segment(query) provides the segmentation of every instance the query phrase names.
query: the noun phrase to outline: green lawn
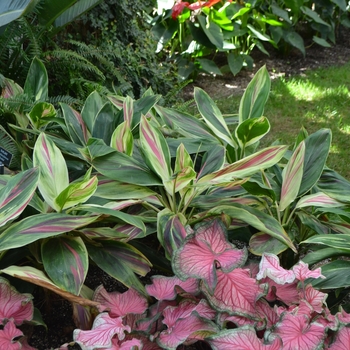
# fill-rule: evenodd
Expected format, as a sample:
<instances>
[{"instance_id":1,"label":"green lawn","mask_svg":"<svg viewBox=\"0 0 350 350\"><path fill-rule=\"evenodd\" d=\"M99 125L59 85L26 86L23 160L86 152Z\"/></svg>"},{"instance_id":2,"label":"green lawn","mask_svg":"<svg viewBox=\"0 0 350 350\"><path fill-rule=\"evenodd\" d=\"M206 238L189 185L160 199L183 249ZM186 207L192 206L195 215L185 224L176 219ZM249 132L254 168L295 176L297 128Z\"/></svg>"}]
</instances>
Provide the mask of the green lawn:
<instances>
[{"instance_id":1,"label":"green lawn","mask_svg":"<svg viewBox=\"0 0 350 350\"><path fill-rule=\"evenodd\" d=\"M271 131L265 139L263 145L267 145L278 139L283 143L292 145L297 134L302 126L310 133L314 132L321 128L331 128L333 137L331 152L326 164L350 180L350 62L344 66L319 69L305 72L304 76L289 78L291 79L280 78L272 81L271 93L265 109L265 115L271 123ZM224 114L237 113L240 97L235 95L227 98L216 100L217 105Z\"/></svg>"}]
</instances>

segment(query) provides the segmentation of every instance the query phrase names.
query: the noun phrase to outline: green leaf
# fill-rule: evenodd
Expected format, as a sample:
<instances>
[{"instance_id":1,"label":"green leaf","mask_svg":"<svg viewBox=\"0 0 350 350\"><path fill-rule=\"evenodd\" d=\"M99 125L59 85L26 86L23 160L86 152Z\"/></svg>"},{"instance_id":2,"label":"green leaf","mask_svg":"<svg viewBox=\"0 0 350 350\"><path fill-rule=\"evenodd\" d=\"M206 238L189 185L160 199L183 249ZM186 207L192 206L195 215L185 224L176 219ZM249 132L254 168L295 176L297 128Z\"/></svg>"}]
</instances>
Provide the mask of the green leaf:
<instances>
[{"instance_id":1,"label":"green leaf","mask_svg":"<svg viewBox=\"0 0 350 350\"><path fill-rule=\"evenodd\" d=\"M21 214L31 200L35 192L39 178L39 172L37 168L33 168L9 178L5 186L0 189L0 226L4 226L7 222L16 218Z\"/></svg>"},{"instance_id":2,"label":"green leaf","mask_svg":"<svg viewBox=\"0 0 350 350\"><path fill-rule=\"evenodd\" d=\"M331 2L332 2L338 6L341 10L345 12L346 10L347 12L347 4L346 0L331 0Z\"/></svg>"},{"instance_id":3,"label":"green leaf","mask_svg":"<svg viewBox=\"0 0 350 350\"><path fill-rule=\"evenodd\" d=\"M208 59L200 58L202 59L197 58L196 61L200 64L202 69L206 72L213 75L222 75L222 73L218 66L216 65L214 61Z\"/></svg>"},{"instance_id":4,"label":"green leaf","mask_svg":"<svg viewBox=\"0 0 350 350\"><path fill-rule=\"evenodd\" d=\"M337 248L323 248L321 249L315 250L310 252L305 256L301 259L307 264L312 265L327 259L346 255L349 253L345 250L344 250Z\"/></svg>"},{"instance_id":5,"label":"green leaf","mask_svg":"<svg viewBox=\"0 0 350 350\"><path fill-rule=\"evenodd\" d=\"M173 180L174 184L174 188L175 192L179 192L192 182L196 177L196 173L193 168L193 164L192 160L190 156L186 150L183 144L178 147L175 162L175 166L174 173L175 179Z\"/></svg>"},{"instance_id":6,"label":"green leaf","mask_svg":"<svg viewBox=\"0 0 350 350\"><path fill-rule=\"evenodd\" d=\"M321 234L310 237L306 240L301 242L301 244L316 244L325 245L325 246L343 250L347 252L347 254L350 254L350 234Z\"/></svg>"},{"instance_id":7,"label":"green leaf","mask_svg":"<svg viewBox=\"0 0 350 350\"><path fill-rule=\"evenodd\" d=\"M331 46L325 39L315 36L313 36L313 41L319 45L325 47L331 47Z\"/></svg>"},{"instance_id":8,"label":"green leaf","mask_svg":"<svg viewBox=\"0 0 350 350\"><path fill-rule=\"evenodd\" d=\"M305 6L301 6L301 8L300 8L303 13L317 23L324 25L328 27L330 27L330 25L326 22L322 20L320 16L316 12L309 8Z\"/></svg>"},{"instance_id":9,"label":"green leaf","mask_svg":"<svg viewBox=\"0 0 350 350\"><path fill-rule=\"evenodd\" d=\"M43 63L39 59L35 57L32 62L28 72L24 87L24 93L35 101L44 101L48 99L48 77L46 69Z\"/></svg>"},{"instance_id":10,"label":"green leaf","mask_svg":"<svg viewBox=\"0 0 350 350\"><path fill-rule=\"evenodd\" d=\"M234 53L230 52L227 57L229 68L233 75L235 75L239 73L243 67L244 61L243 56L239 54L238 55Z\"/></svg>"},{"instance_id":11,"label":"green leaf","mask_svg":"<svg viewBox=\"0 0 350 350\"><path fill-rule=\"evenodd\" d=\"M79 295L87 274L88 268L88 253L83 241L80 237L76 237L62 236L63 237L52 238L44 241L41 247L41 252L45 271L55 284L62 289L76 295Z\"/></svg>"},{"instance_id":12,"label":"green leaf","mask_svg":"<svg viewBox=\"0 0 350 350\"><path fill-rule=\"evenodd\" d=\"M252 145L258 141L265 135L269 132L270 128L270 124L267 118L263 117L257 118L251 118L246 120L239 124L235 131L235 135L242 149L249 146Z\"/></svg>"},{"instance_id":13,"label":"green leaf","mask_svg":"<svg viewBox=\"0 0 350 350\"><path fill-rule=\"evenodd\" d=\"M115 241L101 241L99 245L87 244L89 255L94 262L103 270L111 276L119 281L129 288L133 288L145 295L145 290L143 285L136 276L135 273L144 276L149 272L151 264L143 254L135 248L129 244Z\"/></svg>"},{"instance_id":14,"label":"green leaf","mask_svg":"<svg viewBox=\"0 0 350 350\"><path fill-rule=\"evenodd\" d=\"M45 102L37 102L31 110L28 115L31 121L35 128L39 129L44 126L51 122L56 115L57 114L55 109L53 105L49 103Z\"/></svg>"},{"instance_id":15,"label":"green leaf","mask_svg":"<svg viewBox=\"0 0 350 350\"><path fill-rule=\"evenodd\" d=\"M42 132L35 143L33 154L33 165L39 167L40 174L38 187L44 199L51 207L57 211L61 210L57 204L56 205L55 199L69 184L68 172L65 160L62 154L55 144Z\"/></svg>"},{"instance_id":16,"label":"green leaf","mask_svg":"<svg viewBox=\"0 0 350 350\"><path fill-rule=\"evenodd\" d=\"M239 123L251 118L260 118L263 114L264 109L270 90L271 82L270 77L265 66L260 68L248 85L246 89L240 102L239 113Z\"/></svg>"},{"instance_id":17,"label":"green leaf","mask_svg":"<svg viewBox=\"0 0 350 350\"><path fill-rule=\"evenodd\" d=\"M328 129L320 129L320 130L312 134L305 139L305 154L303 172L303 176L299 191L298 196L302 195L309 191L316 183L320 177L323 171L328 155L331 143L331 131Z\"/></svg>"},{"instance_id":18,"label":"green leaf","mask_svg":"<svg viewBox=\"0 0 350 350\"><path fill-rule=\"evenodd\" d=\"M303 175L303 171L305 152L305 143L306 142L302 141L293 153L282 173L282 179L283 179L280 197L279 210L284 211L290 203L292 203L296 198L298 194L302 179Z\"/></svg>"},{"instance_id":19,"label":"green leaf","mask_svg":"<svg viewBox=\"0 0 350 350\"><path fill-rule=\"evenodd\" d=\"M271 4L271 8L273 13L284 20L286 22L290 24L292 24L291 20L290 20L288 12L278 6L276 5L278 4Z\"/></svg>"},{"instance_id":20,"label":"green leaf","mask_svg":"<svg viewBox=\"0 0 350 350\"><path fill-rule=\"evenodd\" d=\"M212 44L213 44L219 49L223 49L223 46L224 40L221 28L216 24L213 22L207 22L207 17L202 15L197 15L197 19L204 32Z\"/></svg>"},{"instance_id":21,"label":"green leaf","mask_svg":"<svg viewBox=\"0 0 350 350\"><path fill-rule=\"evenodd\" d=\"M225 121L220 111L214 102L205 91L195 86L194 93L194 98L196 102L198 110L210 129L212 130L214 134L235 148L235 145Z\"/></svg>"},{"instance_id":22,"label":"green leaf","mask_svg":"<svg viewBox=\"0 0 350 350\"><path fill-rule=\"evenodd\" d=\"M285 38L286 42L300 50L303 54L305 57L306 53L305 50L304 41L302 37L297 33L293 31L291 31L287 33L284 38Z\"/></svg>"},{"instance_id":23,"label":"green leaf","mask_svg":"<svg viewBox=\"0 0 350 350\"><path fill-rule=\"evenodd\" d=\"M45 213L31 216L13 224L0 235L0 251L22 247L38 240L59 235L87 225L97 220L98 216L92 217L80 216L76 216L54 213Z\"/></svg>"},{"instance_id":24,"label":"green leaf","mask_svg":"<svg viewBox=\"0 0 350 350\"><path fill-rule=\"evenodd\" d=\"M88 129L92 134L94 123L99 111L100 111L103 105L103 103L102 99L98 93L99 92L93 91L87 98L82 109L81 114L83 120Z\"/></svg>"}]
</instances>

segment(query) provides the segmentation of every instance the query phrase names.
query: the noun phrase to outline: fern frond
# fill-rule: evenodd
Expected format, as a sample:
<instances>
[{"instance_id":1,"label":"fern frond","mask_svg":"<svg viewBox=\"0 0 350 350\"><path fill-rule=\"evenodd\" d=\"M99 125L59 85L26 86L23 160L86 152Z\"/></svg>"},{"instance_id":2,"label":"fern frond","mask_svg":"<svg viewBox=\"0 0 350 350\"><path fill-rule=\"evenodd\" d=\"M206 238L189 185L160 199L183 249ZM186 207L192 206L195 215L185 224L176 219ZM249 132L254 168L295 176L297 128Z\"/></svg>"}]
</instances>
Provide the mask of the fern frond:
<instances>
[{"instance_id":1,"label":"fern frond","mask_svg":"<svg viewBox=\"0 0 350 350\"><path fill-rule=\"evenodd\" d=\"M3 127L4 126L0 126L0 147L1 147L7 151L12 154L11 162L10 163L9 168L14 169L18 169L20 168L21 160L21 153L17 144L15 140L8 133Z\"/></svg>"},{"instance_id":2,"label":"fern frond","mask_svg":"<svg viewBox=\"0 0 350 350\"><path fill-rule=\"evenodd\" d=\"M59 105L59 103L64 103L69 105L82 106L83 104L84 103L80 100L70 96L66 96L58 95L60 96L50 97L48 98L48 102L55 106L56 109Z\"/></svg>"}]
</instances>

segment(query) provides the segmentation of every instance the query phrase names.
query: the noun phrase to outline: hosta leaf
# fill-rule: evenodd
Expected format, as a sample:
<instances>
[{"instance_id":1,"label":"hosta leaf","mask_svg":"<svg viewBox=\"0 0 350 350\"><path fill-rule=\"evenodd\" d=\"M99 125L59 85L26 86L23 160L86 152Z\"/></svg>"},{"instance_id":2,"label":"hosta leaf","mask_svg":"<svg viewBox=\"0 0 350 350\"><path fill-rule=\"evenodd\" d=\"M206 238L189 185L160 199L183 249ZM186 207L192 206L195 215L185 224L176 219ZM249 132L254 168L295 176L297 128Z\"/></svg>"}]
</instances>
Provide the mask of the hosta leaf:
<instances>
[{"instance_id":1,"label":"hosta leaf","mask_svg":"<svg viewBox=\"0 0 350 350\"><path fill-rule=\"evenodd\" d=\"M113 133L111 137L111 139L110 146L120 152L132 156L134 143L133 136L130 127L125 123L127 122L120 123Z\"/></svg>"},{"instance_id":2,"label":"hosta leaf","mask_svg":"<svg viewBox=\"0 0 350 350\"><path fill-rule=\"evenodd\" d=\"M235 144L230 134L229 130L223 117L220 111L214 102L205 91L195 86L194 97L199 111L201 115L209 127L215 135L229 144L235 148Z\"/></svg>"},{"instance_id":3,"label":"hosta leaf","mask_svg":"<svg viewBox=\"0 0 350 350\"><path fill-rule=\"evenodd\" d=\"M93 300L100 304L99 311L102 312L108 310L110 316L114 318L119 317L123 317L130 313L137 314L141 314L145 312L148 307L148 303L145 297L134 290L129 288L125 293L114 292L108 293L105 289L103 284L96 289L94 293Z\"/></svg>"},{"instance_id":4,"label":"hosta leaf","mask_svg":"<svg viewBox=\"0 0 350 350\"><path fill-rule=\"evenodd\" d=\"M98 181L96 176L85 179L82 181L72 183L63 191L56 197L55 201L57 205L60 209L59 211L64 210L78 204L86 202L95 192L97 188Z\"/></svg>"},{"instance_id":5,"label":"hosta leaf","mask_svg":"<svg viewBox=\"0 0 350 350\"><path fill-rule=\"evenodd\" d=\"M303 350L313 350L320 349L320 346L323 345L326 336L325 327L319 323L313 322L309 323L308 317L303 314L297 314L297 315L286 313L282 316L282 320L278 323L276 328L274 329L273 334L278 335L282 340L283 345L283 349L290 350L294 349Z\"/></svg>"},{"instance_id":6,"label":"hosta leaf","mask_svg":"<svg viewBox=\"0 0 350 350\"><path fill-rule=\"evenodd\" d=\"M47 214L40 214L31 216L13 224L0 235L0 251L21 247L27 245L40 239L56 236L63 233L68 232L87 225L95 221L98 217L75 216L53 213L49 213Z\"/></svg>"},{"instance_id":7,"label":"hosta leaf","mask_svg":"<svg viewBox=\"0 0 350 350\"><path fill-rule=\"evenodd\" d=\"M210 304L217 310L221 312L226 312L230 314L239 315L254 319L258 319L260 318L257 314L255 303L265 294L265 285L259 285L256 281L256 279L251 277L248 269L236 268L230 272L226 273L218 269L217 272L217 283L213 295L204 284L202 289Z\"/></svg>"},{"instance_id":8,"label":"hosta leaf","mask_svg":"<svg viewBox=\"0 0 350 350\"><path fill-rule=\"evenodd\" d=\"M198 226L194 234L190 235L179 249L174 252L172 263L174 271L182 280L190 277L202 279L210 292L213 292L217 282L217 274L218 268L226 272L232 271L235 267L243 265L247 257L247 252L245 249L239 250L227 240L227 234L225 228L220 220L215 220L210 222L206 222Z\"/></svg>"},{"instance_id":9,"label":"hosta leaf","mask_svg":"<svg viewBox=\"0 0 350 350\"><path fill-rule=\"evenodd\" d=\"M280 266L279 258L275 254L264 253L259 264L259 272L256 277L257 281L258 280L268 277L277 283L282 285L288 283L292 283L295 279L295 273L291 270L286 270Z\"/></svg>"},{"instance_id":10,"label":"hosta leaf","mask_svg":"<svg viewBox=\"0 0 350 350\"><path fill-rule=\"evenodd\" d=\"M235 136L239 143L241 148L244 148L254 144L270 131L270 124L267 118L262 116L258 118L250 118L241 122L235 130Z\"/></svg>"},{"instance_id":11,"label":"hosta leaf","mask_svg":"<svg viewBox=\"0 0 350 350\"><path fill-rule=\"evenodd\" d=\"M10 178L7 182L5 186L0 189L0 226L5 225L9 221L14 219L19 216L31 200L35 192L39 178L39 171L37 168L33 168L24 172L22 172Z\"/></svg>"},{"instance_id":12,"label":"hosta leaf","mask_svg":"<svg viewBox=\"0 0 350 350\"><path fill-rule=\"evenodd\" d=\"M95 319L91 330L85 330L75 329L73 333L73 337L74 341L80 345L84 350L92 350L98 348L111 348L112 344L112 339L116 334L119 339L124 339L125 335L125 331L130 332L131 330L129 326L125 326L121 317L114 318L110 317L108 313L100 313Z\"/></svg>"},{"instance_id":13,"label":"hosta leaf","mask_svg":"<svg viewBox=\"0 0 350 350\"><path fill-rule=\"evenodd\" d=\"M4 325L6 321L12 319L16 325L21 325L25 321L31 321L33 317L34 308L32 300L33 298L30 294L20 293L12 286L6 278L0 277L0 301L1 299L0 308L0 324Z\"/></svg>"},{"instance_id":14,"label":"hosta leaf","mask_svg":"<svg viewBox=\"0 0 350 350\"><path fill-rule=\"evenodd\" d=\"M236 178L241 178L249 176L263 169L268 168L276 164L282 158L288 147L286 146L273 146L264 149L240 160L221 169L211 174L209 174L201 178L198 182L198 184L218 184L232 181Z\"/></svg>"},{"instance_id":15,"label":"hosta leaf","mask_svg":"<svg viewBox=\"0 0 350 350\"><path fill-rule=\"evenodd\" d=\"M55 202L55 198L69 185L68 172L65 160L61 152L53 142L43 132L38 138L35 144L33 154L33 165L39 167L40 174L38 186L40 192L45 200L51 207L57 211L59 211L59 207Z\"/></svg>"},{"instance_id":16,"label":"hosta leaf","mask_svg":"<svg viewBox=\"0 0 350 350\"><path fill-rule=\"evenodd\" d=\"M149 272L151 264L143 254L135 248L126 243L104 240L98 245L87 244L89 255L94 262L104 271L128 287L134 289L143 294L145 293L144 287L134 273L144 276Z\"/></svg>"},{"instance_id":17,"label":"hosta leaf","mask_svg":"<svg viewBox=\"0 0 350 350\"><path fill-rule=\"evenodd\" d=\"M158 213L157 218L157 236L159 241L163 246L165 250L166 257L170 260L174 251L180 247L184 240L187 235L186 230L183 223L186 219L180 214L173 214L169 209L165 209Z\"/></svg>"},{"instance_id":18,"label":"hosta leaf","mask_svg":"<svg viewBox=\"0 0 350 350\"><path fill-rule=\"evenodd\" d=\"M187 293L196 294L199 292L199 283L198 279L190 278L184 281L180 280L178 277L174 276L173 277L159 276L156 275L151 277L152 283L151 285L146 285L146 290L148 295L152 296L158 300L175 300L177 295L176 290L177 285L179 287Z\"/></svg>"},{"instance_id":19,"label":"hosta leaf","mask_svg":"<svg viewBox=\"0 0 350 350\"><path fill-rule=\"evenodd\" d=\"M263 114L264 109L270 90L271 82L269 74L265 66L263 66L255 75L248 85L248 86L244 93L240 103L239 112L239 123L241 123L248 119L253 118L260 118Z\"/></svg>"},{"instance_id":20,"label":"hosta leaf","mask_svg":"<svg viewBox=\"0 0 350 350\"><path fill-rule=\"evenodd\" d=\"M305 139L305 153L303 171L303 175L298 195L299 196L309 191L316 183L319 179L323 171L328 155L331 143L331 131L328 129L322 129L312 134Z\"/></svg>"},{"instance_id":21,"label":"hosta leaf","mask_svg":"<svg viewBox=\"0 0 350 350\"><path fill-rule=\"evenodd\" d=\"M66 291L76 295L79 295L87 274L88 268L88 254L83 241L80 237L76 237L62 236L44 241L41 247L41 252L44 268L46 272L51 279L57 286Z\"/></svg>"},{"instance_id":22,"label":"hosta leaf","mask_svg":"<svg viewBox=\"0 0 350 350\"><path fill-rule=\"evenodd\" d=\"M206 340L209 343L213 350L230 350L234 349L247 350L281 350L281 341L278 337L274 339L271 344L264 344L260 338L259 339L254 328L249 326L244 326L236 329L223 330L214 335L208 337Z\"/></svg>"},{"instance_id":23,"label":"hosta leaf","mask_svg":"<svg viewBox=\"0 0 350 350\"><path fill-rule=\"evenodd\" d=\"M303 196L296 204L296 208L299 208L311 206L326 208L331 208L344 206L345 204L338 201L330 197L327 194L320 192L317 193Z\"/></svg>"},{"instance_id":24,"label":"hosta leaf","mask_svg":"<svg viewBox=\"0 0 350 350\"><path fill-rule=\"evenodd\" d=\"M298 194L302 179L303 173L303 169L305 153L305 144L303 140L293 153L282 173L282 177L283 179L280 197L279 210L284 211L290 203L294 201Z\"/></svg>"},{"instance_id":25,"label":"hosta leaf","mask_svg":"<svg viewBox=\"0 0 350 350\"><path fill-rule=\"evenodd\" d=\"M170 154L168 146L164 137L158 130L151 125L144 116L142 116L140 126L140 141L142 148L143 152L145 155L147 164L162 180L165 185L167 184L170 179L171 175L170 158ZM172 187L166 186L167 191L172 195Z\"/></svg>"}]
</instances>

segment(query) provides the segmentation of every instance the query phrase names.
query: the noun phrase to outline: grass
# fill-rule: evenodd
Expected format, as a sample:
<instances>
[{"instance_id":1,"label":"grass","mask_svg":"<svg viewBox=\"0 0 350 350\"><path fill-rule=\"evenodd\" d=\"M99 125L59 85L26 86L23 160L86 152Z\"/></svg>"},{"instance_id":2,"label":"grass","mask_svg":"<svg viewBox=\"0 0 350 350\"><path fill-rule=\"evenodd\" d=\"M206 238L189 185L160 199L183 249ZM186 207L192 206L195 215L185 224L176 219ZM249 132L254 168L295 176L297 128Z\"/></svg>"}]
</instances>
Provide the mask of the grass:
<instances>
[{"instance_id":1,"label":"grass","mask_svg":"<svg viewBox=\"0 0 350 350\"><path fill-rule=\"evenodd\" d=\"M303 125L309 134L323 128L329 128L332 132L332 145L327 163L329 167L337 171L343 176L350 180L350 62L344 66L318 69L311 71L306 71L304 76L294 77L290 79L280 78L272 81L271 92L264 113L271 123L271 130L264 140L263 145L266 146L278 139L284 144L293 145L295 138ZM238 111L240 96L232 96L228 98L215 100L219 108L225 115Z\"/></svg>"}]
</instances>

